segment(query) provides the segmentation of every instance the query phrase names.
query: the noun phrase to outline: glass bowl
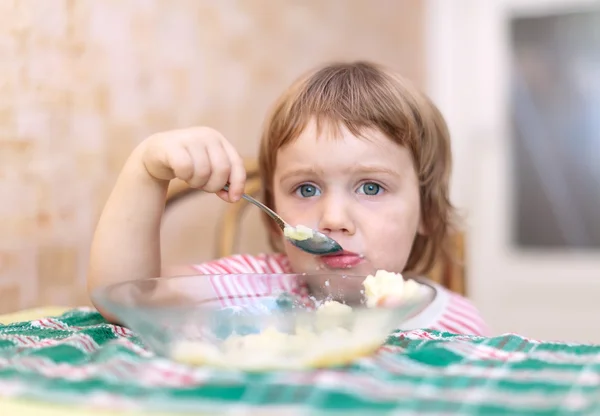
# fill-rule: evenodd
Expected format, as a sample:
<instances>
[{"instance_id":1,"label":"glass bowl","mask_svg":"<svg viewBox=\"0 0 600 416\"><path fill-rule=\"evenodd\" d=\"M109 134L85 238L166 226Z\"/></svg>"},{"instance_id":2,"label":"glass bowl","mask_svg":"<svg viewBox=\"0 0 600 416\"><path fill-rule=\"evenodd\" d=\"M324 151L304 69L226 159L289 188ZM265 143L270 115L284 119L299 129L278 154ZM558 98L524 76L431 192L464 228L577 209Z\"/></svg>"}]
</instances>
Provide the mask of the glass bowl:
<instances>
[{"instance_id":1,"label":"glass bowl","mask_svg":"<svg viewBox=\"0 0 600 416\"><path fill-rule=\"evenodd\" d=\"M422 298L413 298L393 307L370 308L366 306L362 283L366 277L328 274L311 275L297 274L233 274L229 275L202 275L171 277L129 281L99 289L92 294L95 304L138 334L144 343L157 354L187 364L216 366L254 371L329 367L347 364L360 357L371 354L383 344L392 331L425 306ZM231 288L236 288L234 296Z\"/></svg>"}]
</instances>

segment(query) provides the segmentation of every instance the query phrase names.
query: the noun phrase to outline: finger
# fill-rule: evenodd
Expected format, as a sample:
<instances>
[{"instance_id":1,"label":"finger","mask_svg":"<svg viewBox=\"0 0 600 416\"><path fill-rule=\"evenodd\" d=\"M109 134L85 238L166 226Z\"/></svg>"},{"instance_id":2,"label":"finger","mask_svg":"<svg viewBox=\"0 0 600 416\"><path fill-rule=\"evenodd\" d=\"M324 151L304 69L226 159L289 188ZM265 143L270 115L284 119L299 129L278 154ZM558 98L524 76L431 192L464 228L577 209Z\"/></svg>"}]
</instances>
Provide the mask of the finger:
<instances>
[{"instance_id":1,"label":"finger","mask_svg":"<svg viewBox=\"0 0 600 416\"><path fill-rule=\"evenodd\" d=\"M241 197L242 193L244 192L246 179L247 176L243 161L236 149L230 143L225 141L223 144L223 149L227 152L231 165L229 177L229 200L232 202L238 201Z\"/></svg>"},{"instance_id":2,"label":"finger","mask_svg":"<svg viewBox=\"0 0 600 416\"><path fill-rule=\"evenodd\" d=\"M217 193L222 190L228 181L231 169L231 164L228 155L220 143L207 147L207 152L210 163L211 172L207 182L206 183L203 188L207 192Z\"/></svg>"},{"instance_id":3,"label":"finger","mask_svg":"<svg viewBox=\"0 0 600 416\"><path fill-rule=\"evenodd\" d=\"M178 178L186 182L190 181L194 176L195 166L192 157L185 147L177 146L170 149L166 155L166 165L172 172L174 177Z\"/></svg>"},{"instance_id":4,"label":"finger","mask_svg":"<svg viewBox=\"0 0 600 416\"><path fill-rule=\"evenodd\" d=\"M210 160L204 146L191 146L189 145L184 147L192 162L192 176L185 180L191 187L203 189L211 174Z\"/></svg>"},{"instance_id":5,"label":"finger","mask_svg":"<svg viewBox=\"0 0 600 416\"><path fill-rule=\"evenodd\" d=\"M222 190L221 190L216 193L216 194L218 197L226 202L235 202L230 199L230 197L228 191Z\"/></svg>"}]
</instances>

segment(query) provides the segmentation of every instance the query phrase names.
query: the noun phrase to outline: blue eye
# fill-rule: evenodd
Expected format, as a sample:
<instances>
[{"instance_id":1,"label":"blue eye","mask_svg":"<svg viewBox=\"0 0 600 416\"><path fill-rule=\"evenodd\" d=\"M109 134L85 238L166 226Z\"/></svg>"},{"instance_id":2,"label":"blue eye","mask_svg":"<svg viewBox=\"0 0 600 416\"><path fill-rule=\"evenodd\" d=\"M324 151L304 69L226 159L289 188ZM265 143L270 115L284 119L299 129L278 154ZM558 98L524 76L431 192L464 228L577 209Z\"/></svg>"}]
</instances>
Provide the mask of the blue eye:
<instances>
[{"instance_id":1,"label":"blue eye","mask_svg":"<svg viewBox=\"0 0 600 416\"><path fill-rule=\"evenodd\" d=\"M300 186L296 189L296 194L304 198L308 198L312 197L317 196L321 193L320 192L315 186L309 184L305 184Z\"/></svg>"},{"instance_id":2,"label":"blue eye","mask_svg":"<svg viewBox=\"0 0 600 416\"><path fill-rule=\"evenodd\" d=\"M380 185L372 182L368 182L363 184L359 187L359 193L370 196L374 196L380 194L380 192L384 190L383 189Z\"/></svg>"}]
</instances>

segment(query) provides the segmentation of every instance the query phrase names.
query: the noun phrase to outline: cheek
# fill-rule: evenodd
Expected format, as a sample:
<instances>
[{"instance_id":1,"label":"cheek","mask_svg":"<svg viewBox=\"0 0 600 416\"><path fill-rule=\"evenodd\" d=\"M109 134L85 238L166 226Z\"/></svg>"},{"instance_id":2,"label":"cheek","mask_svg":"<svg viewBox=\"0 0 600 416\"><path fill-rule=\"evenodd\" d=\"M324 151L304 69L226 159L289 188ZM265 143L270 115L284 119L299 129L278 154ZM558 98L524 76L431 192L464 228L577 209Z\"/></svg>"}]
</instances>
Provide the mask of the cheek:
<instances>
[{"instance_id":1,"label":"cheek","mask_svg":"<svg viewBox=\"0 0 600 416\"><path fill-rule=\"evenodd\" d=\"M412 199L406 200L398 198L392 201L388 201L383 205L374 206L365 210L360 214L363 218L363 224L371 226L363 227L371 232L389 238L401 239L405 235L411 240L419 225L419 208L418 204L412 203Z\"/></svg>"},{"instance_id":2,"label":"cheek","mask_svg":"<svg viewBox=\"0 0 600 416\"><path fill-rule=\"evenodd\" d=\"M408 258L414 240L416 236L419 225L419 217L417 209L403 209L401 204L397 204L397 209L381 211L374 215L371 213L370 217L365 224L372 224L363 228L363 233L365 240L367 252L372 259L383 266L387 265L395 268L402 267ZM402 263L401 267L394 263Z\"/></svg>"},{"instance_id":3,"label":"cheek","mask_svg":"<svg viewBox=\"0 0 600 416\"><path fill-rule=\"evenodd\" d=\"M296 225L301 224L313 228L317 228L318 218L315 218L314 211L310 209L311 201L300 201L296 200L291 196L278 196L276 194L274 199L276 208L275 210L284 220L292 225Z\"/></svg>"},{"instance_id":4,"label":"cheek","mask_svg":"<svg viewBox=\"0 0 600 416\"><path fill-rule=\"evenodd\" d=\"M369 246L379 248L386 248L386 251L390 251L391 246L396 251L407 246L410 248L415 237L417 229L417 223L413 221L409 222L399 220L397 217L385 222L382 218L382 222L379 227L374 227L364 233L368 240Z\"/></svg>"}]
</instances>

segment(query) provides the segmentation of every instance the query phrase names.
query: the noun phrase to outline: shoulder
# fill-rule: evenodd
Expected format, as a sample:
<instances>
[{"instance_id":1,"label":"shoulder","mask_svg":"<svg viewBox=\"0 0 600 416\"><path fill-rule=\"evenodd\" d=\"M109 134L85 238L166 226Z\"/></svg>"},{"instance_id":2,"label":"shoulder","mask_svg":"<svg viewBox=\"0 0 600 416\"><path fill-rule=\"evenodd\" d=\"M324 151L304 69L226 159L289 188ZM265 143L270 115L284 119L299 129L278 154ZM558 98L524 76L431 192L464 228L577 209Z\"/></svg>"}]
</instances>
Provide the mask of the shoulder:
<instances>
[{"instance_id":1,"label":"shoulder","mask_svg":"<svg viewBox=\"0 0 600 416\"><path fill-rule=\"evenodd\" d=\"M407 329L429 329L458 334L485 336L491 335L489 329L480 312L470 300L439 285L430 281L418 279L423 283L433 288L436 293L430 305L415 317L406 322Z\"/></svg>"},{"instance_id":2,"label":"shoulder","mask_svg":"<svg viewBox=\"0 0 600 416\"><path fill-rule=\"evenodd\" d=\"M486 336L490 335L490 331L481 314L474 304L466 298L445 288L440 288L448 294L448 301L444 310L435 325L434 329L460 334Z\"/></svg>"},{"instance_id":3,"label":"shoulder","mask_svg":"<svg viewBox=\"0 0 600 416\"><path fill-rule=\"evenodd\" d=\"M239 254L214 260L205 263L190 265L196 272L202 274L225 274L248 273L290 273L289 261L284 254L272 253L255 255Z\"/></svg>"}]
</instances>

